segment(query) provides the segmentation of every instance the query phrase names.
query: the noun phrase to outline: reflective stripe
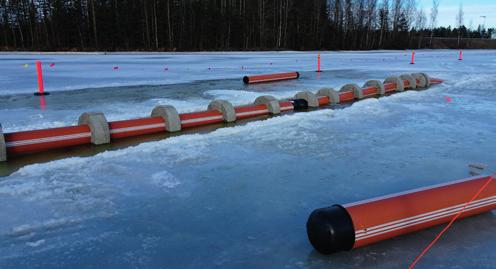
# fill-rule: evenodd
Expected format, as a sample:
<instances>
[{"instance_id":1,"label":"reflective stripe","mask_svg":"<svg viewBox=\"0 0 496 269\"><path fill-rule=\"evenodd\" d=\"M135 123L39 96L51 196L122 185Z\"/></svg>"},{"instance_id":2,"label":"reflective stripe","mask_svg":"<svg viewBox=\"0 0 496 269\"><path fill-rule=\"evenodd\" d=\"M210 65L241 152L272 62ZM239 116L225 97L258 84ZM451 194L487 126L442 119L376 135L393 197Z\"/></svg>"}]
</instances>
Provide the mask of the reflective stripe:
<instances>
[{"instance_id":1,"label":"reflective stripe","mask_svg":"<svg viewBox=\"0 0 496 269\"><path fill-rule=\"evenodd\" d=\"M402 229L407 228L424 223L436 220L441 219L448 216L457 214L467 204L465 203L446 208L399 220L376 226L365 229L360 230L356 232L356 241L358 241L377 236L393 232ZM485 207L489 205L496 204L496 196L492 196L478 201L466 207L466 210L471 210L480 208Z\"/></svg>"},{"instance_id":2,"label":"reflective stripe","mask_svg":"<svg viewBox=\"0 0 496 269\"><path fill-rule=\"evenodd\" d=\"M236 116L247 116L252 115L265 114L270 112L266 109L265 110L261 110L245 112L236 113Z\"/></svg>"},{"instance_id":3,"label":"reflective stripe","mask_svg":"<svg viewBox=\"0 0 496 269\"><path fill-rule=\"evenodd\" d=\"M83 133L67 135L60 136L48 137L35 139L16 141L8 142L6 143L6 147L12 147L28 145L36 144L53 142L83 138L91 137L91 132L86 132L88 133Z\"/></svg>"},{"instance_id":4,"label":"reflective stripe","mask_svg":"<svg viewBox=\"0 0 496 269\"><path fill-rule=\"evenodd\" d=\"M200 118L194 119L182 120L181 123L182 124L194 123L206 121L221 119L223 119L223 116L221 115L219 116L213 116Z\"/></svg>"},{"instance_id":5,"label":"reflective stripe","mask_svg":"<svg viewBox=\"0 0 496 269\"><path fill-rule=\"evenodd\" d=\"M163 127L165 128L165 123L160 123L158 124L153 124L138 126L129 127L112 129L110 131L111 134L121 133L126 132L137 131L141 130L158 128Z\"/></svg>"},{"instance_id":6,"label":"reflective stripe","mask_svg":"<svg viewBox=\"0 0 496 269\"><path fill-rule=\"evenodd\" d=\"M460 183L467 182L476 179L482 179L488 176L486 175L477 175L479 176L475 176L450 182L444 183L439 184L426 187L423 187L411 190L398 193L369 199L364 200L351 203L349 203L342 206L346 208L359 205L373 202L390 198L398 197L403 195L410 194L427 190L453 185Z\"/></svg>"}]
</instances>

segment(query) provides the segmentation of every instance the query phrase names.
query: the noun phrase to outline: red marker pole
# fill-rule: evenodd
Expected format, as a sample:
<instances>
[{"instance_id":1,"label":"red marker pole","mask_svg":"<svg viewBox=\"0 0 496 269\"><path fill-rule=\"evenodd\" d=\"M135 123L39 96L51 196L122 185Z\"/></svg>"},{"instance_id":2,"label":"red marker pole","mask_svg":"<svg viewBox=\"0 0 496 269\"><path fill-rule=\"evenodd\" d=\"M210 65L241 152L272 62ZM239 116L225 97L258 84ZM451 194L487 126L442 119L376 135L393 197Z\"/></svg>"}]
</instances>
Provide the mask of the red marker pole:
<instances>
[{"instance_id":1,"label":"red marker pole","mask_svg":"<svg viewBox=\"0 0 496 269\"><path fill-rule=\"evenodd\" d=\"M411 65L415 64L415 52L413 49L412 53L411 62L410 64L413 64Z\"/></svg>"},{"instance_id":2,"label":"red marker pole","mask_svg":"<svg viewBox=\"0 0 496 269\"><path fill-rule=\"evenodd\" d=\"M44 86L42 69L42 65L41 61L36 61L36 65L38 82L38 92L34 93L34 95L39 96L49 95L49 93L44 91Z\"/></svg>"},{"instance_id":3,"label":"red marker pole","mask_svg":"<svg viewBox=\"0 0 496 269\"><path fill-rule=\"evenodd\" d=\"M321 56L319 52L318 56L317 71L317 72L321 72Z\"/></svg>"},{"instance_id":4,"label":"red marker pole","mask_svg":"<svg viewBox=\"0 0 496 269\"><path fill-rule=\"evenodd\" d=\"M461 49L459 52L459 59L458 60L462 61L463 59L463 52Z\"/></svg>"}]
</instances>

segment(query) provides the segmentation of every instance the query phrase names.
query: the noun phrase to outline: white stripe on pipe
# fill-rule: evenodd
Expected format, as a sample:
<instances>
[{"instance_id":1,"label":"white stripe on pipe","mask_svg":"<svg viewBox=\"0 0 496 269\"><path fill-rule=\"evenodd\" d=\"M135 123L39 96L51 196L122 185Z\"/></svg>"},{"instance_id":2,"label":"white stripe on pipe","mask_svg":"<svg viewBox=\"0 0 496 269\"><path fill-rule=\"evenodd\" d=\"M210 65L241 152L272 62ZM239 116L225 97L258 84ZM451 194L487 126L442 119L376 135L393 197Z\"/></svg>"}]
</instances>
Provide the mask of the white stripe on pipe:
<instances>
[{"instance_id":1,"label":"white stripe on pipe","mask_svg":"<svg viewBox=\"0 0 496 269\"><path fill-rule=\"evenodd\" d=\"M213 116L200 118L184 120L181 121L181 124L197 123L198 122L214 120L223 119L223 116L221 115L217 116Z\"/></svg>"},{"instance_id":2,"label":"white stripe on pipe","mask_svg":"<svg viewBox=\"0 0 496 269\"><path fill-rule=\"evenodd\" d=\"M460 183L466 182L477 179L483 179L489 177L486 175L478 175L471 177L467 178L440 184L424 187L402 192L389 195L382 196L355 202L343 205L345 208L363 204L373 202L390 198L398 197L403 195L410 194L427 190L443 187L453 185Z\"/></svg>"},{"instance_id":3,"label":"white stripe on pipe","mask_svg":"<svg viewBox=\"0 0 496 269\"><path fill-rule=\"evenodd\" d=\"M86 132L88 133L83 133L67 135L50 137L40 138L36 139L24 140L9 142L6 143L6 147L12 147L28 145L36 144L53 142L83 138L91 137L91 132Z\"/></svg>"},{"instance_id":4,"label":"white stripe on pipe","mask_svg":"<svg viewBox=\"0 0 496 269\"><path fill-rule=\"evenodd\" d=\"M110 131L111 134L115 134L119 133L135 131L150 129L158 128L163 127L165 128L165 123L159 123L157 124L153 124L138 126L129 127L112 129Z\"/></svg>"},{"instance_id":5,"label":"white stripe on pipe","mask_svg":"<svg viewBox=\"0 0 496 269\"><path fill-rule=\"evenodd\" d=\"M266 114L270 112L266 109L265 110L261 110L245 112L236 113L236 116L249 116L253 115Z\"/></svg>"},{"instance_id":6,"label":"white stripe on pipe","mask_svg":"<svg viewBox=\"0 0 496 269\"><path fill-rule=\"evenodd\" d=\"M429 212L398 220L371 227L367 228L367 232L369 232L372 230L380 229L387 226L392 226L398 223L404 222L420 218L427 217L455 209L459 208L463 208L464 207L466 203L462 204L458 204L450 207L439 209L435 211L431 211ZM474 201L472 204L475 204L496 199L496 196L493 196ZM365 232L365 228L356 232L357 233Z\"/></svg>"},{"instance_id":7,"label":"white stripe on pipe","mask_svg":"<svg viewBox=\"0 0 496 269\"><path fill-rule=\"evenodd\" d=\"M387 227L383 229L374 231L369 233L363 233L356 237L358 240L370 237L372 237L387 233L401 229L406 228L434 220L435 220L449 216L459 212L463 207L461 207L450 211L435 215L415 220L400 223L396 225ZM496 200L493 200L469 206L465 210L469 210L487 206L492 204L496 204Z\"/></svg>"},{"instance_id":8,"label":"white stripe on pipe","mask_svg":"<svg viewBox=\"0 0 496 269\"><path fill-rule=\"evenodd\" d=\"M456 210L455 212L447 213L444 214L439 216L414 223L410 224L405 224L402 226L397 226L399 227L393 229L387 230L383 232L367 235L365 235L361 237L356 239L356 241L364 240L368 238L376 237L381 235L390 233L394 232L398 230L405 229L425 223L429 222L456 215L458 213ZM492 201L494 202L489 202L485 203L475 206L467 207L466 210L478 209L492 205L496 205L496 202ZM469 212L471 211L466 211L463 213Z\"/></svg>"},{"instance_id":9,"label":"white stripe on pipe","mask_svg":"<svg viewBox=\"0 0 496 269\"><path fill-rule=\"evenodd\" d=\"M285 107L280 107L281 112L282 111L292 110L295 108L292 106L287 106Z\"/></svg>"},{"instance_id":10,"label":"white stripe on pipe","mask_svg":"<svg viewBox=\"0 0 496 269\"><path fill-rule=\"evenodd\" d=\"M358 241L377 236L384 234L390 233L398 230L407 228L428 222L444 218L452 215L456 215L465 205L465 204L462 205L447 211L445 209L441 212L418 218L418 216L412 217L417 219L408 218L401 220L397 223L393 225L385 224L389 225L380 229L374 229L374 227L366 230L362 230L358 231L356 237L356 241ZM491 205L496 204L496 196L480 200L476 203L470 205L466 207L466 210L470 210L477 209ZM464 211L465 213L470 211ZM433 213L438 211L434 211Z\"/></svg>"},{"instance_id":11,"label":"white stripe on pipe","mask_svg":"<svg viewBox=\"0 0 496 269\"><path fill-rule=\"evenodd\" d=\"M372 232L377 232L397 226L402 224L416 221L421 220L432 217L459 210L463 208L466 205L464 204L457 205L426 213L406 218L391 222L375 226L360 230L356 232L357 234L364 233L370 234ZM496 196L492 196L484 199L478 200L474 203L469 206L476 206L480 204L489 202L490 203L496 201Z\"/></svg>"}]
</instances>

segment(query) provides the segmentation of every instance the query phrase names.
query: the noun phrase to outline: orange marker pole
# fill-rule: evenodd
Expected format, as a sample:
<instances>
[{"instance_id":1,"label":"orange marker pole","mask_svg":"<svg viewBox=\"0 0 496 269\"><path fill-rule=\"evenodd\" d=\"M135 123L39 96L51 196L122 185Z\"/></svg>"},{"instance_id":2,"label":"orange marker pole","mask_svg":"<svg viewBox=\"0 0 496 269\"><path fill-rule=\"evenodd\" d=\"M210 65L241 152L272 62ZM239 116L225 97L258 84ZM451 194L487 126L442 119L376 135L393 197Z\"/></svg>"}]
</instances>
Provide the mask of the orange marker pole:
<instances>
[{"instance_id":1,"label":"orange marker pole","mask_svg":"<svg viewBox=\"0 0 496 269\"><path fill-rule=\"evenodd\" d=\"M463 52L461 49L459 52L459 59L458 60L462 61L463 59Z\"/></svg>"},{"instance_id":2,"label":"orange marker pole","mask_svg":"<svg viewBox=\"0 0 496 269\"><path fill-rule=\"evenodd\" d=\"M321 72L321 56L319 52L318 57L318 61L317 72Z\"/></svg>"},{"instance_id":3,"label":"orange marker pole","mask_svg":"<svg viewBox=\"0 0 496 269\"><path fill-rule=\"evenodd\" d=\"M415 64L415 52L413 49L412 53L411 62L410 64L413 64L411 65Z\"/></svg>"},{"instance_id":4,"label":"orange marker pole","mask_svg":"<svg viewBox=\"0 0 496 269\"><path fill-rule=\"evenodd\" d=\"M34 93L34 95L39 96L49 95L49 93L44 91L44 85L42 69L42 65L41 61L36 61L37 76L38 82L38 92Z\"/></svg>"}]
</instances>

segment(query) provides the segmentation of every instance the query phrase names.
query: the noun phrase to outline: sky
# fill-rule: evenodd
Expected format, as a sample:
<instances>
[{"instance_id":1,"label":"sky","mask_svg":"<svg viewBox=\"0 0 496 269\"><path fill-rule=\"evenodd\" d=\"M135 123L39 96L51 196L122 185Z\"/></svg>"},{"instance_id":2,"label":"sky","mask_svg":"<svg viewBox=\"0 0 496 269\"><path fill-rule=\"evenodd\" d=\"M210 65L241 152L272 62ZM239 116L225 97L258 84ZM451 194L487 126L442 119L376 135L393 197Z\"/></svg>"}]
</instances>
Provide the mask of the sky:
<instances>
[{"instance_id":1,"label":"sky","mask_svg":"<svg viewBox=\"0 0 496 269\"><path fill-rule=\"evenodd\" d=\"M438 26L456 26L456 17L461 2L463 6L464 14L464 23L468 28L470 25L471 20L474 29L480 24L484 24L484 19L480 16L486 16L486 28L496 28L496 0L440 0L438 20ZM432 0L420 0L419 4L425 11L427 18L429 16L432 5Z\"/></svg>"}]
</instances>

